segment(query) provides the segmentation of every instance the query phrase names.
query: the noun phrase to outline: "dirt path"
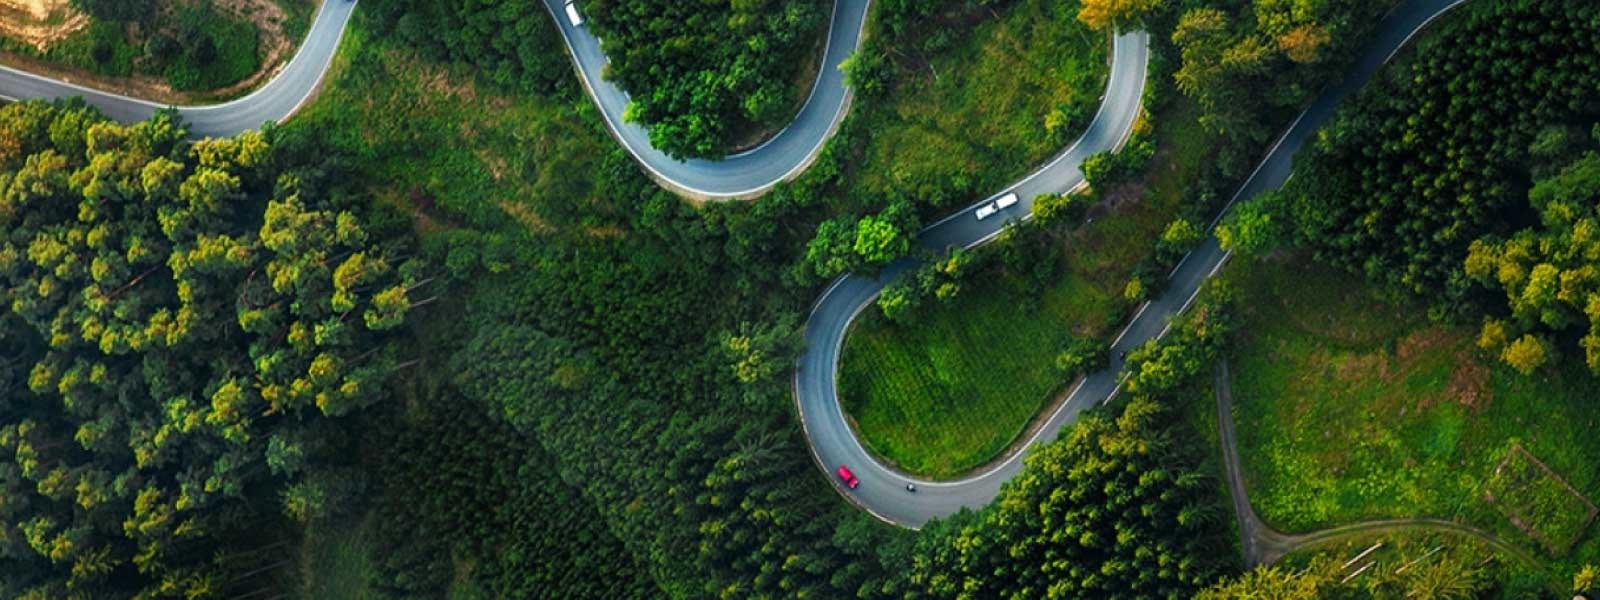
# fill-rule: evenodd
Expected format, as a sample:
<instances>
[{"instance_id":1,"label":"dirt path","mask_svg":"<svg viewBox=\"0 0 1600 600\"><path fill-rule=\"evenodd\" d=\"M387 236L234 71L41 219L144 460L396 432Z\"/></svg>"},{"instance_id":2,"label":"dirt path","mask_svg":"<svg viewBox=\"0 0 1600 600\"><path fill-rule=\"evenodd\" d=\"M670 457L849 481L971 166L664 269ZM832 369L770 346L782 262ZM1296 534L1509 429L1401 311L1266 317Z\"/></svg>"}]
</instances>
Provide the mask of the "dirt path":
<instances>
[{"instance_id":1,"label":"dirt path","mask_svg":"<svg viewBox=\"0 0 1600 600\"><path fill-rule=\"evenodd\" d=\"M1419 532L1442 533L1472 538L1484 542L1505 554L1536 568L1541 567L1538 559L1525 550L1508 543L1490 533L1465 524L1445 520L1420 518L1375 520L1333 527L1303 534L1285 534L1270 527L1259 518L1249 501L1238 452L1232 410L1231 381L1226 360L1221 360L1215 370L1215 383L1219 436L1227 482L1240 532L1246 568L1270 564L1293 551L1338 542L1359 536L1396 532Z\"/></svg>"}]
</instances>

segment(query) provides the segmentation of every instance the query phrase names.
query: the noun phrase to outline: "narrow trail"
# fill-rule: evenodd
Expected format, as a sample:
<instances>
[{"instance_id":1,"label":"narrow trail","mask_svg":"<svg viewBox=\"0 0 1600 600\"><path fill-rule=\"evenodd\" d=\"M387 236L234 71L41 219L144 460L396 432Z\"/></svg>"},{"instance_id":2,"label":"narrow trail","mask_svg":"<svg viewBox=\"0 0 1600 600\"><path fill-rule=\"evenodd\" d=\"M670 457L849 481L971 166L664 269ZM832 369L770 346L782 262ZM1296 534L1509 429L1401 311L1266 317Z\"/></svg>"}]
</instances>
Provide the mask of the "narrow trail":
<instances>
[{"instance_id":1,"label":"narrow trail","mask_svg":"<svg viewBox=\"0 0 1600 600\"><path fill-rule=\"evenodd\" d=\"M1421 518L1381 519L1338 526L1301 534L1287 534L1274 529L1259 518L1249 500L1238 451L1232 409L1231 379L1226 359L1219 361L1214 373L1219 439L1222 450L1225 474L1240 534L1246 568L1272 564L1287 554L1296 551L1370 535L1407 532L1440 533L1470 538L1483 542L1504 554L1535 568L1542 568L1539 560L1530 552L1511 544L1488 532L1465 524L1441 519Z\"/></svg>"}]
</instances>

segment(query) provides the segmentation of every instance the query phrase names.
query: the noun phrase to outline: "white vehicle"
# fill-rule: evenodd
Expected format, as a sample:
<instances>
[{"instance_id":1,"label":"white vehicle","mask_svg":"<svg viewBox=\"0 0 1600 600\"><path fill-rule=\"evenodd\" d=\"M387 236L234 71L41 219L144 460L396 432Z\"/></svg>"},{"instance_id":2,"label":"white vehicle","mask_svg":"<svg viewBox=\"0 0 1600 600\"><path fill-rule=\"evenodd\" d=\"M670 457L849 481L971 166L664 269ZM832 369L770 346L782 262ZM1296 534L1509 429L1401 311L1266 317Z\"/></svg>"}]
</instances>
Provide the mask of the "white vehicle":
<instances>
[{"instance_id":1,"label":"white vehicle","mask_svg":"<svg viewBox=\"0 0 1600 600\"><path fill-rule=\"evenodd\" d=\"M982 220L995 214L998 210L994 203L986 203L975 211L976 219Z\"/></svg>"},{"instance_id":2,"label":"white vehicle","mask_svg":"<svg viewBox=\"0 0 1600 600\"><path fill-rule=\"evenodd\" d=\"M569 0L565 5L565 10L570 22L574 27L581 26L584 22L573 1Z\"/></svg>"},{"instance_id":3,"label":"white vehicle","mask_svg":"<svg viewBox=\"0 0 1600 600\"><path fill-rule=\"evenodd\" d=\"M997 200L996 204L997 208L1002 210L1016 204L1020 200L1015 192L1009 193Z\"/></svg>"}]
</instances>

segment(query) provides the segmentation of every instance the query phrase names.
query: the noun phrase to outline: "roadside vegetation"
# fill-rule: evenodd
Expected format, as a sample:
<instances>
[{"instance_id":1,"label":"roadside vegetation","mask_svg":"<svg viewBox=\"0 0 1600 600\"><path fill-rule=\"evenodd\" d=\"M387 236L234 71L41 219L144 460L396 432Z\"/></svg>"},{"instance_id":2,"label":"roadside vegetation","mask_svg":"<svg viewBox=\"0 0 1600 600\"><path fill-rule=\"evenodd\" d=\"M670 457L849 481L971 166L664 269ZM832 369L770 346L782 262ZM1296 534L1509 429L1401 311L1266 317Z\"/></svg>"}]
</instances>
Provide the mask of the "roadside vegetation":
<instances>
[{"instance_id":1,"label":"roadside vegetation","mask_svg":"<svg viewBox=\"0 0 1600 600\"><path fill-rule=\"evenodd\" d=\"M41 15L19 6L0 5L0 12L19 20L0 32L0 49L29 61L89 72L92 82L161 99L190 100L232 95L263 81L265 68L288 58L308 27L317 5L311 0L254 0L226 3L209 0L172 0L156 2L128 2L117 0L46 0L35 4L45 10ZM103 81L93 75L112 78Z\"/></svg>"},{"instance_id":2,"label":"roadside vegetation","mask_svg":"<svg viewBox=\"0 0 1600 600\"><path fill-rule=\"evenodd\" d=\"M509 221L528 231L545 232L582 225L585 213L629 210L629 203L601 202L594 178L571 176L604 168L616 145L597 124L595 110L571 80L559 89L543 64L504 63L506 68L486 72L435 58L456 56L441 47L413 44L411 34L444 26L417 17L395 26L357 11L321 96L285 127L315 133L326 151L362 175L375 197L411 213L424 231L439 231L458 224L495 230ZM558 53L558 48L531 37L524 43ZM527 18L549 16L536 11ZM564 63L549 68L571 69Z\"/></svg>"},{"instance_id":3,"label":"roadside vegetation","mask_svg":"<svg viewBox=\"0 0 1600 600\"><path fill-rule=\"evenodd\" d=\"M648 128L652 145L673 157L717 157L752 146L782 128L798 112L817 75L831 17L831 2L788 0L685 2L677 0L592 0L580 4L610 61L605 75L632 94L625 118Z\"/></svg>"},{"instance_id":4,"label":"roadside vegetation","mask_svg":"<svg viewBox=\"0 0 1600 600\"><path fill-rule=\"evenodd\" d=\"M1024 226L991 248L976 251L986 266L963 269L973 275L912 295L889 289L879 303L888 317L864 315L848 337L840 375L841 397L865 444L885 459L915 474L947 478L984 464L1008 448L1039 414L1068 390L1074 378L1088 369L1077 356L1086 347L1107 347L1122 322L1143 299L1158 294L1168 272L1197 241L1230 189L1248 172L1248 157L1262 148L1275 121L1317 89L1303 83L1327 80L1360 36L1320 42L1315 52L1303 53L1293 45L1263 49L1259 68L1210 72L1213 48L1251 43L1287 23L1272 5L1223 10L1208 7L1180 15L1157 12L1110 19L1124 24L1147 18L1155 31L1147 114L1122 154L1095 156L1083 166L1093 189L1082 197L1044 203L1075 205L1076 216L1063 223ZM1035 146L1011 146L973 164L1006 164L1005 156L1027 157L1014 172L986 167L986 175L950 177L959 167L878 166L863 170L861 188L895 197L890 188L923 190L949 204L964 203L1004 185L1081 133L1103 81L1080 78L1079 91L1095 90L1083 106L1041 104L1032 123L1012 114L1010 140L1033 140ZM1102 2L1081 7L1056 3L1020 4L1009 13L1036 25L1048 13L1059 21L1047 31L1059 44L1084 46L1077 38L1104 39L1083 22L1105 26ZM1326 13L1296 26L1334 29L1347 35L1375 24L1382 3L1347 3L1348 14ZM1243 120L1231 103L1208 95L1220 86L1276 90L1270 105L1251 99L1260 112ZM927 152L943 163L960 153L947 149ZM907 89L922 107L928 94L912 85ZM996 45L1009 49L1016 35L1001 34ZM960 110L957 118L980 118L984 110ZM952 56L955 72L976 61ZM1063 122L1054 139L1038 135ZM1003 65L985 65L982 72L1005 72ZM907 177L904 173L925 173L928 183ZM930 140L892 146L929 147ZM1198 77L1211 78L1198 88L1188 83ZM831 258L848 252L844 249L820 255ZM1016 52L998 53L1012 61Z\"/></svg>"}]
</instances>

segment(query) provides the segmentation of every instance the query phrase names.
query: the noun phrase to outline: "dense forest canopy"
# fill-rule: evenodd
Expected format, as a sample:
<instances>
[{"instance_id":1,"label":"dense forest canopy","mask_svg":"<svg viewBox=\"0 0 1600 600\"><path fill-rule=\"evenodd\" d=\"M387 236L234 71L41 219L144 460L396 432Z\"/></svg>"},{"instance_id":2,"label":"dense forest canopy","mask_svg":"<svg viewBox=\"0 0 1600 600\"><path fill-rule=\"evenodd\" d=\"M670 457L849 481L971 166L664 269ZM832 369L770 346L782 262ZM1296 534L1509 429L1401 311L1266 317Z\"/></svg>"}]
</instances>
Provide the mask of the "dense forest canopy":
<instances>
[{"instance_id":1,"label":"dense forest canopy","mask_svg":"<svg viewBox=\"0 0 1600 600\"><path fill-rule=\"evenodd\" d=\"M692 3L670 0L593 0L582 4L610 62L606 75L632 94L626 118L649 127L651 145L675 157L721 157L739 137L755 129L780 127L793 116L799 89L809 89L812 82L799 80L813 75L796 68L816 60L831 3L817 0L718 0Z\"/></svg>"},{"instance_id":2,"label":"dense forest canopy","mask_svg":"<svg viewBox=\"0 0 1600 600\"><path fill-rule=\"evenodd\" d=\"M546 93L570 84L570 66L558 31L553 28L542 0L390 0L363 5L362 10L372 12L388 31L410 46L420 48L432 56L471 64L489 81L526 93Z\"/></svg>"},{"instance_id":3,"label":"dense forest canopy","mask_svg":"<svg viewBox=\"0 0 1600 600\"><path fill-rule=\"evenodd\" d=\"M1518 1L1470 5L1349 101L1296 162L1296 175L1282 191L1245 206L1230 221L1229 243L1246 248L1268 247L1279 237L1315 251L1322 260L1360 272L1389 288L1434 299L1437 314L1455 318L1489 312L1480 345L1526 373L1548 363L1581 327L1592 323L1595 255L1587 232L1593 227L1594 165L1582 153L1596 147L1590 131L1600 112L1593 99L1600 88L1600 9L1589 3ZM1591 366L1598 364L1592 332L1580 342Z\"/></svg>"},{"instance_id":4,"label":"dense forest canopy","mask_svg":"<svg viewBox=\"0 0 1600 600\"><path fill-rule=\"evenodd\" d=\"M205 597L240 591L243 561L222 560L232 547L270 544L259 525L284 515L308 522L335 508L354 483L315 466L333 448L335 421L381 399L383 382L405 357L389 342L428 280L404 241L367 228L361 199L330 192L314 169L286 169L275 157L267 134L190 142L170 111L129 127L108 122L91 108L33 102L0 107L0 289L5 391L0 420L0 566L2 595L103 597L139 593Z\"/></svg>"}]
</instances>

